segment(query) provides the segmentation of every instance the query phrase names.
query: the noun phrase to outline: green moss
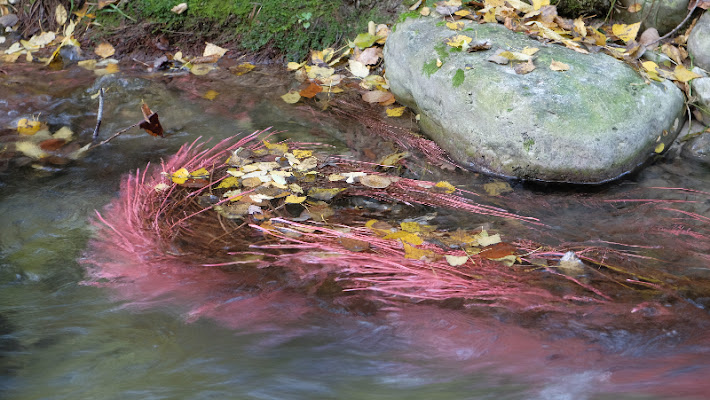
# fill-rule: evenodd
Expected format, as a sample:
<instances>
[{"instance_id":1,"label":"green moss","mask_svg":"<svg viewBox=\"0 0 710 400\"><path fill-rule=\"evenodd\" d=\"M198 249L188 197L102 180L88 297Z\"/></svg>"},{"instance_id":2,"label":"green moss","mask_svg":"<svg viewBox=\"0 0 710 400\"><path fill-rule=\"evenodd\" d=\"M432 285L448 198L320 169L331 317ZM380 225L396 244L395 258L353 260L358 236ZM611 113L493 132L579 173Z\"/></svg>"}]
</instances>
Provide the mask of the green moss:
<instances>
[{"instance_id":1,"label":"green moss","mask_svg":"<svg viewBox=\"0 0 710 400\"><path fill-rule=\"evenodd\" d=\"M464 81L465 77L464 71L461 69L457 69L452 79L452 83L453 87L457 87L461 85Z\"/></svg>"},{"instance_id":2,"label":"green moss","mask_svg":"<svg viewBox=\"0 0 710 400\"><path fill-rule=\"evenodd\" d=\"M428 77L429 77L434 73L440 69L437 65L437 60L431 60L425 63L424 64L422 70L424 74Z\"/></svg>"},{"instance_id":3,"label":"green moss","mask_svg":"<svg viewBox=\"0 0 710 400\"><path fill-rule=\"evenodd\" d=\"M264 0L257 2L246 0L185 0L188 5L187 11L179 15L169 11L178 3L173 0L144 0L136 2L126 2L121 11L137 20L154 23L154 31L173 32L189 32L197 36L216 37L233 40L246 50L256 51L270 45L290 59L297 60L303 59L311 48L322 48L343 43L345 39L354 37L357 33L367 30L367 21L388 22L376 7L369 9L358 9L352 6L346 6L343 0L324 1L320 0ZM99 12L97 21L108 26L117 26L123 19L118 13Z\"/></svg>"}]
</instances>

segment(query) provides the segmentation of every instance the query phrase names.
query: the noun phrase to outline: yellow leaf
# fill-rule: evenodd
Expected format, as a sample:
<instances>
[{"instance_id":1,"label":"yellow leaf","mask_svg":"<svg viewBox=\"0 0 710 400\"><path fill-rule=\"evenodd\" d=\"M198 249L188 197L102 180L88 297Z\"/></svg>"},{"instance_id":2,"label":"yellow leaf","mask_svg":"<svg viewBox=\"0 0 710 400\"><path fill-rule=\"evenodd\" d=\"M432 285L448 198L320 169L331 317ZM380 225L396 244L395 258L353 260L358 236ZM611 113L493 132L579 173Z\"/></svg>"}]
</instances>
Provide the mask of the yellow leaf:
<instances>
[{"instance_id":1,"label":"yellow leaf","mask_svg":"<svg viewBox=\"0 0 710 400\"><path fill-rule=\"evenodd\" d=\"M654 151L655 153L659 153L659 154L663 152L665 148L665 147L664 143L660 143L655 147Z\"/></svg>"},{"instance_id":2,"label":"yellow leaf","mask_svg":"<svg viewBox=\"0 0 710 400\"><path fill-rule=\"evenodd\" d=\"M26 156L31 158L38 159L45 157L47 155L37 144L30 142L26 142L22 141L15 143L15 149L19 152Z\"/></svg>"},{"instance_id":3,"label":"yellow leaf","mask_svg":"<svg viewBox=\"0 0 710 400\"><path fill-rule=\"evenodd\" d=\"M17 130L19 134L24 135L33 135L39 131L41 124L38 120L30 120L23 118L18 121L17 126Z\"/></svg>"},{"instance_id":4,"label":"yellow leaf","mask_svg":"<svg viewBox=\"0 0 710 400\"><path fill-rule=\"evenodd\" d=\"M434 258L435 254L429 250L421 249L412 246L404 242L403 246L405 253L405 258L414 259L419 260L423 258Z\"/></svg>"},{"instance_id":5,"label":"yellow leaf","mask_svg":"<svg viewBox=\"0 0 710 400\"><path fill-rule=\"evenodd\" d=\"M310 188L308 191L307 196L313 199L318 200L325 201L329 201L341 192L347 189L343 188Z\"/></svg>"},{"instance_id":6,"label":"yellow leaf","mask_svg":"<svg viewBox=\"0 0 710 400\"><path fill-rule=\"evenodd\" d=\"M300 69L306 63L302 63L290 62L287 65L287 69L291 71L294 71Z\"/></svg>"},{"instance_id":7,"label":"yellow leaf","mask_svg":"<svg viewBox=\"0 0 710 400\"><path fill-rule=\"evenodd\" d=\"M437 57L436 63L436 67L439 68L443 65L443 62L438 58Z\"/></svg>"},{"instance_id":8,"label":"yellow leaf","mask_svg":"<svg viewBox=\"0 0 710 400\"><path fill-rule=\"evenodd\" d=\"M438 191L442 191L445 193L450 194L456 191L456 187L451 184L448 182L444 181L440 181L434 185L434 189Z\"/></svg>"},{"instance_id":9,"label":"yellow leaf","mask_svg":"<svg viewBox=\"0 0 710 400\"><path fill-rule=\"evenodd\" d=\"M216 187L217 189L224 188L228 188L235 187L239 186L239 179L235 177L231 176L229 176L220 182L220 184Z\"/></svg>"},{"instance_id":10,"label":"yellow leaf","mask_svg":"<svg viewBox=\"0 0 710 400\"><path fill-rule=\"evenodd\" d=\"M484 13L483 17L483 21L486 23L497 23L496 14L496 9L495 7L491 7Z\"/></svg>"},{"instance_id":11,"label":"yellow leaf","mask_svg":"<svg viewBox=\"0 0 710 400\"><path fill-rule=\"evenodd\" d=\"M674 74L677 80L681 82L687 82L693 79L700 78L701 76L687 69L682 65L677 65L674 70Z\"/></svg>"},{"instance_id":12,"label":"yellow leaf","mask_svg":"<svg viewBox=\"0 0 710 400\"><path fill-rule=\"evenodd\" d=\"M445 257L450 266L459 266L465 264L469 259L469 257L464 255L464 256L445 255Z\"/></svg>"},{"instance_id":13,"label":"yellow leaf","mask_svg":"<svg viewBox=\"0 0 710 400\"><path fill-rule=\"evenodd\" d=\"M189 178L190 174L188 170L184 168L181 168L172 174L171 178L174 183L179 184L184 184L187 180Z\"/></svg>"},{"instance_id":14,"label":"yellow leaf","mask_svg":"<svg viewBox=\"0 0 710 400\"><path fill-rule=\"evenodd\" d=\"M431 15L430 14L431 11L429 7L423 7L420 11L420 15L425 16Z\"/></svg>"},{"instance_id":15,"label":"yellow leaf","mask_svg":"<svg viewBox=\"0 0 710 400\"><path fill-rule=\"evenodd\" d=\"M311 157L313 154L312 150L304 150L296 149L292 151L293 154L296 158L301 159L309 157Z\"/></svg>"},{"instance_id":16,"label":"yellow leaf","mask_svg":"<svg viewBox=\"0 0 710 400\"><path fill-rule=\"evenodd\" d=\"M582 17L579 17L574 20L574 30L582 37L586 37L587 35L587 30L583 20Z\"/></svg>"},{"instance_id":17,"label":"yellow leaf","mask_svg":"<svg viewBox=\"0 0 710 400\"><path fill-rule=\"evenodd\" d=\"M413 233L404 231L397 231L388 234L383 238L385 239L400 240L405 243L409 243L413 245L419 245L423 243L423 240L417 235Z\"/></svg>"},{"instance_id":18,"label":"yellow leaf","mask_svg":"<svg viewBox=\"0 0 710 400\"><path fill-rule=\"evenodd\" d=\"M413 233L417 233L422 232L422 227L419 223L414 221L409 221L411 222L402 222L401 221L400 226L403 231Z\"/></svg>"},{"instance_id":19,"label":"yellow leaf","mask_svg":"<svg viewBox=\"0 0 710 400\"><path fill-rule=\"evenodd\" d=\"M287 103L289 104L293 104L297 103L300 99L301 97L299 91L295 90L292 90L287 93L281 96L282 100Z\"/></svg>"},{"instance_id":20,"label":"yellow leaf","mask_svg":"<svg viewBox=\"0 0 710 400\"><path fill-rule=\"evenodd\" d=\"M526 55L531 56L538 52L540 48L536 48L526 47L522 50L521 49L521 53Z\"/></svg>"},{"instance_id":21,"label":"yellow leaf","mask_svg":"<svg viewBox=\"0 0 710 400\"><path fill-rule=\"evenodd\" d=\"M315 79L322 80L327 78L334 74L335 70L336 69L328 67L310 66L306 66L306 72L309 79Z\"/></svg>"},{"instance_id":22,"label":"yellow leaf","mask_svg":"<svg viewBox=\"0 0 710 400\"><path fill-rule=\"evenodd\" d=\"M456 21L458 22L447 22L446 25L449 29L454 30L458 30L456 31L463 29L464 25L464 22L460 21Z\"/></svg>"},{"instance_id":23,"label":"yellow leaf","mask_svg":"<svg viewBox=\"0 0 710 400\"><path fill-rule=\"evenodd\" d=\"M366 222L365 226L371 230L379 236L385 236L392 232L393 228L386 223L373 219Z\"/></svg>"},{"instance_id":24,"label":"yellow leaf","mask_svg":"<svg viewBox=\"0 0 710 400\"><path fill-rule=\"evenodd\" d=\"M190 177L192 178L201 179L205 179L209 178L210 174L210 172L205 168L201 168L197 170L190 173Z\"/></svg>"},{"instance_id":25,"label":"yellow leaf","mask_svg":"<svg viewBox=\"0 0 710 400\"><path fill-rule=\"evenodd\" d=\"M189 69L192 74L199 76L205 75L217 67L212 64L194 64L193 66L191 63Z\"/></svg>"},{"instance_id":26,"label":"yellow leaf","mask_svg":"<svg viewBox=\"0 0 710 400\"><path fill-rule=\"evenodd\" d=\"M511 192L513 190L510 185L506 182L499 181L497 182L493 182L487 183L483 185L484 190L491 196L498 196L503 193Z\"/></svg>"},{"instance_id":27,"label":"yellow leaf","mask_svg":"<svg viewBox=\"0 0 710 400\"><path fill-rule=\"evenodd\" d=\"M262 142L266 148L271 152L269 153L281 155L287 152L288 150L288 144L284 143L271 143L267 140L263 140Z\"/></svg>"},{"instance_id":28,"label":"yellow leaf","mask_svg":"<svg viewBox=\"0 0 710 400\"><path fill-rule=\"evenodd\" d=\"M208 100L214 100L219 94L220 93L214 90L208 90L202 97Z\"/></svg>"},{"instance_id":29,"label":"yellow leaf","mask_svg":"<svg viewBox=\"0 0 710 400\"><path fill-rule=\"evenodd\" d=\"M68 142L72 140L73 138L73 133L71 129L67 126L64 126L55 132L52 136L56 139L62 139Z\"/></svg>"},{"instance_id":30,"label":"yellow leaf","mask_svg":"<svg viewBox=\"0 0 710 400\"><path fill-rule=\"evenodd\" d=\"M106 66L105 70L107 74L110 74L115 73L120 71L119 67L117 63L110 63Z\"/></svg>"},{"instance_id":31,"label":"yellow leaf","mask_svg":"<svg viewBox=\"0 0 710 400\"><path fill-rule=\"evenodd\" d=\"M557 61L556 62L553 58L550 65L550 69L554 71L566 71L570 69L570 65Z\"/></svg>"},{"instance_id":32,"label":"yellow leaf","mask_svg":"<svg viewBox=\"0 0 710 400\"><path fill-rule=\"evenodd\" d=\"M459 35L461 34L457 35L447 39L445 43L450 46L454 48L467 46L473 39L471 37L464 35Z\"/></svg>"},{"instance_id":33,"label":"yellow leaf","mask_svg":"<svg viewBox=\"0 0 710 400\"><path fill-rule=\"evenodd\" d=\"M394 166L401 160L409 156L411 154L407 152L399 152L397 153L393 153L383 157L383 158L379 160L378 164L385 166Z\"/></svg>"},{"instance_id":34,"label":"yellow leaf","mask_svg":"<svg viewBox=\"0 0 710 400\"><path fill-rule=\"evenodd\" d=\"M235 75L240 76L252 71L255 67L256 66L248 62L245 62L238 65L229 68L230 72L231 72Z\"/></svg>"},{"instance_id":35,"label":"yellow leaf","mask_svg":"<svg viewBox=\"0 0 710 400\"><path fill-rule=\"evenodd\" d=\"M106 58L110 57L115 54L115 50L112 45L106 42L102 42L95 48L94 52L102 58Z\"/></svg>"},{"instance_id":36,"label":"yellow leaf","mask_svg":"<svg viewBox=\"0 0 710 400\"><path fill-rule=\"evenodd\" d=\"M60 4L58 4L55 10L55 20L59 26L64 25L67 19L68 15L66 10L64 6Z\"/></svg>"},{"instance_id":37,"label":"yellow leaf","mask_svg":"<svg viewBox=\"0 0 710 400\"><path fill-rule=\"evenodd\" d=\"M216 55L218 57L222 57L228 50L220 47L208 42L206 42L206 46L203 52L203 57L208 57Z\"/></svg>"},{"instance_id":38,"label":"yellow leaf","mask_svg":"<svg viewBox=\"0 0 710 400\"><path fill-rule=\"evenodd\" d=\"M88 60L83 60L78 62L77 65L85 69L90 70L94 70L96 66L96 62L98 62L94 59L90 59Z\"/></svg>"},{"instance_id":39,"label":"yellow leaf","mask_svg":"<svg viewBox=\"0 0 710 400\"><path fill-rule=\"evenodd\" d=\"M500 53L497 55L508 59L514 61L527 61L532 59L532 56L530 55L519 52L504 51Z\"/></svg>"},{"instance_id":40,"label":"yellow leaf","mask_svg":"<svg viewBox=\"0 0 710 400\"><path fill-rule=\"evenodd\" d=\"M640 22L628 25L626 24L614 24L612 27L612 31L614 35L615 35L625 42L635 39L638 33L640 26Z\"/></svg>"},{"instance_id":41,"label":"yellow leaf","mask_svg":"<svg viewBox=\"0 0 710 400\"><path fill-rule=\"evenodd\" d=\"M286 204L298 204L302 203L306 200L306 196L297 196L292 194L287 196L284 200Z\"/></svg>"},{"instance_id":42,"label":"yellow leaf","mask_svg":"<svg viewBox=\"0 0 710 400\"><path fill-rule=\"evenodd\" d=\"M550 1L548 0L533 0L533 9L537 11L538 10L542 7L545 6L550 5Z\"/></svg>"},{"instance_id":43,"label":"yellow leaf","mask_svg":"<svg viewBox=\"0 0 710 400\"><path fill-rule=\"evenodd\" d=\"M644 61L646 62L642 62L642 65L645 70L649 72L653 72L653 73L657 72L658 65L655 62L651 61Z\"/></svg>"},{"instance_id":44,"label":"yellow leaf","mask_svg":"<svg viewBox=\"0 0 710 400\"><path fill-rule=\"evenodd\" d=\"M459 10L455 12L454 11L454 15L461 16L459 17L464 17L472 14L471 13L471 12L467 10L461 9L463 10Z\"/></svg>"},{"instance_id":45,"label":"yellow leaf","mask_svg":"<svg viewBox=\"0 0 710 400\"><path fill-rule=\"evenodd\" d=\"M402 116L404 111L407 108L403 106L404 107L388 108L386 109L386 113L388 117L398 117Z\"/></svg>"}]
</instances>

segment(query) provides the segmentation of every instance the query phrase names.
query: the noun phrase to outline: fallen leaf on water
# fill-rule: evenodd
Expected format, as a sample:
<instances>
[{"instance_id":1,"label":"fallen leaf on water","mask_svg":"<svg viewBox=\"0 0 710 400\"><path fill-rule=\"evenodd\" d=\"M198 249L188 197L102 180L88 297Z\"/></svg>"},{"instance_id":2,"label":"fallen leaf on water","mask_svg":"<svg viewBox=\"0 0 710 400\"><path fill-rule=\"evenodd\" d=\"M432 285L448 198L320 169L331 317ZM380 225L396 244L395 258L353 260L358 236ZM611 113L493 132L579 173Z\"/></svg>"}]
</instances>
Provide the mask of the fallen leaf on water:
<instances>
[{"instance_id":1,"label":"fallen leaf on water","mask_svg":"<svg viewBox=\"0 0 710 400\"><path fill-rule=\"evenodd\" d=\"M300 96L303 97L308 98L312 98L314 97L319 93L323 91L323 88L319 85L312 82L311 82L308 87L307 87L299 92Z\"/></svg>"},{"instance_id":2,"label":"fallen leaf on water","mask_svg":"<svg viewBox=\"0 0 710 400\"><path fill-rule=\"evenodd\" d=\"M110 57L115 54L115 50L113 46L109 43L105 42L102 42L95 48L94 53L104 59Z\"/></svg>"},{"instance_id":3,"label":"fallen leaf on water","mask_svg":"<svg viewBox=\"0 0 710 400\"><path fill-rule=\"evenodd\" d=\"M307 196L316 200L327 201L331 200L333 198L341 192L347 189L343 188L310 188L308 191Z\"/></svg>"},{"instance_id":4,"label":"fallen leaf on water","mask_svg":"<svg viewBox=\"0 0 710 400\"><path fill-rule=\"evenodd\" d=\"M465 264L469 259L469 257L464 255L464 256L445 255L445 257L450 266L459 266Z\"/></svg>"},{"instance_id":5,"label":"fallen leaf on water","mask_svg":"<svg viewBox=\"0 0 710 400\"><path fill-rule=\"evenodd\" d=\"M385 239L400 240L405 243L409 243L413 245L419 245L423 243L423 239L414 233L403 231L396 231L387 234L384 238Z\"/></svg>"},{"instance_id":6,"label":"fallen leaf on water","mask_svg":"<svg viewBox=\"0 0 710 400\"><path fill-rule=\"evenodd\" d=\"M362 185L372 188L381 189L388 187L393 181L388 177L383 175L367 175L366 176L362 176L359 180Z\"/></svg>"},{"instance_id":7,"label":"fallen leaf on water","mask_svg":"<svg viewBox=\"0 0 710 400\"><path fill-rule=\"evenodd\" d=\"M655 153L659 153L659 154L663 152L665 148L665 144L664 143L660 143L655 147L654 151Z\"/></svg>"},{"instance_id":8,"label":"fallen leaf on water","mask_svg":"<svg viewBox=\"0 0 710 400\"><path fill-rule=\"evenodd\" d=\"M367 250L370 248L369 242L361 240L344 237L340 237L338 240L343 247L348 250L354 252L359 252Z\"/></svg>"},{"instance_id":9,"label":"fallen leaf on water","mask_svg":"<svg viewBox=\"0 0 710 400\"><path fill-rule=\"evenodd\" d=\"M214 100L219 94L220 93L214 90L208 90L202 97L208 100Z\"/></svg>"},{"instance_id":10,"label":"fallen leaf on water","mask_svg":"<svg viewBox=\"0 0 710 400\"><path fill-rule=\"evenodd\" d=\"M639 22L632 24L614 24L612 27L612 31L614 35L615 35L625 42L627 42L635 39L638 33L641 23Z\"/></svg>"},{"instance_id":11,"label":"fallen leaf on water","mask_svg":"<svg viewBox=\"0 0 710 400\"><path fill-rule=\"evenodd\" d=\"M159 121L158 114L154 112L150 109L146 103L142 103L141 108L144 117L144 121L139 124L139 127L143 129L148 133L153 136L157 136L164 137L164 132L162 127Z\"/></svg>"},{"instance_id":12,"label":"fallen leaf on water","mask_svg":"<svg viewBox=\"0 0 710 400\"><path fill-rule=\"evenodd\" d=\"M483 231L476 235L477 245L484 247L496 244L501 242L500 234L489 235L487 231L483 230Z\"/></svg>"},{"instance_id":13,"label":"fallen leaf on water","mask_svg":"<svg viewBox=\"0 0 710 400\"><path fill-rule=\"evenodd\" d=\"M570 69L570 65L557 61L556 62L553 58L550 65L550 69L554 71L566 71Z\"/></svg>"},{"instance_id":14,"label":"fallen leaf on water","mask_svg":"<svg viewBox=\"0 0 710 400\"><path fill-rule=\"evenodd\" d=\"M231 176L229 176L221 181L219 185L215 188L219 189L222 188L227 188L238 187L240 183L239 179L235 177Z\"/></svg>"},{"instance_id":15,"label":"fallen leaf on water","mask_svg":"<svg viewBox=\"0 0 710 400\"><path fill-rule=\"evenodd\" d=\"M305 62L303 63L289 62L287 65L287 69L291 71L294 71L299 69L305 65Z\"/></svg>"},{"instance_id":16,"label":"fallen leaf on water","mask_svg":"<svg viewBox=\"0 0 710 400\"><path fill-rule=\"evenodd\" d=\"M313 151L311 150L307 150L295 149L291 152L296 158L301 159L305 158L312 157L313 153Z\"/></svg>"},{"instance_id":17,"label":"fallen leaf on water","mask_svg":"<svg viewBox=\"0 0 710 400\"><path fill-rule=\"evenodd\" d=\"M484 190L491 196L497 196L503 193L511 192L513 190L510 185L506 182L499 181L497 182L493 182L487 183L483 185Z\"/></svg>"},{"instance_id":18,"label":"fallen leaf on water","mask_svg":"<svg viewBox=\"0 0 710 400\"><path fill-rule=\"evenodd\" d=\"M301 96L298 91L294 90L292 90L287 93L281 96L282 100L287 103L290 104L294 104L298 102L300 100Z\"/></svg>"},{"instance_id":19,"label":"fallen leaf on water","mask_svg":"<svg viewBox=\"0 0 710 400\"><path fill-rule=\"evenodd\" d=\"M436 254L429 250L417 248L406 243L404 243L403 246L405 254L405 258L420 260L423 258L434 258Z\"/></svg>"},{"instance_id":20,"label":"fallen leaf on water","mask_svg":"<svg viewBox=\"0 0 710 400\"><path fill-rule=\"evenodd\" d=\"M190 72L195 75L200 76L208 74L211 71L217 67L212 64L189 64L191 65L189 68Z\"/></svg>"},{"instance_id":21,"label":"fallen leaf on water","mask_svg":"<svg viewBox=\"0 0 710 400\"><path fill-rule=\"evenodd\" d=\"M19 152L30 158L38 159L48 156L38 145L34 143L21 141L15 143L15 149Z\"/></svg>"},{"instance_id":22,"label":"fallen leaf on water","mask_svg":"<svg viewBox=\"0 0 710 400\"><path fill-rule=\"evenodd\" d=\"M180 169L174 172L171 176L172 181L177 184L184 184L190 176L190 175L189 171L185 168L180 168Z\"/></svg>"},{"instance_id":23,"label":"fallen leaf on water","mask_svg":"<svg viewBox=\"0 0 710 400\"><path fill-rule=\"evenodd\" d=\"M27 118L23 118L18 121L17 126L17 130L19 134L24 135L33 135L38 132L42 124L36 120L28 120Z\"/></svg>"},{"instance_id":24,"label":"fallen leaf on water","mask_svg":"<svg viewBox=\"0 0 710 400\"><path fill-rule=\"evenodd\" d=\"M306 200L306 196L297 196L292 194L287 196L283 201L287 204L298 204L302 203Z\"/></svg>"},{"instance_id":25,"label":"fallen leaf on water","mask_svg":"<svg viewBox=\"0 0 710 400\"><path fill-rule=\"evenodd\" d=\"M52 136L56 139L62 139L68 142L72 140L73 138L73 133L71 129L67 126L64 126L55 132Z\"/></svg>"},{"instance_id":26,"label":"fallen leaf on water","mask_svg":"<svg viewBox=\"0 0 710 400\"><path fill-rule=\"evenodd\" d=\"M401 160L409 156L411 154L407 152L396 152L398 153L393 153L386 156L379 160L378 164L385 166L394 166Z\"/></svg>"},{"instance_id":27,"label":"fallen leaf on water","mask_svg":"<svg viewBox=\"0 0 710 400\"><path fill-rule=\"evenodd\" d=\"M517 249L518 248L509 243L501 242L500 242L486 246L479 252L479 256L489 259L498 259L509 256L514 254Z\"/></svg>"},{"instance_id":28,"label":"fallen leaf on water","mask_svg":"<svg viewBox=\"0 0 710 400\"><path fill-rule=\"evenodd\" d=\"M436 183L432 189L434 192L450 194L455 192L457 188L448 182L445 181L441 181Z\"/></svg>"},{"instance_id":29,"label":"fallen leaf on water","mask_svg":"<svg viewBox=\"0 0 710 400\"><path fill-rule=\"evenodd\" d=\"M404 111L405 111L406 107L402 106L404 107L386 108L386 113L388 117L398 117L402 116Z\"/></svg>"},{"instance_id":30,"label":"fallen leaf on water","mask_svg":"<svg viewBox=\"0 0 710 400\"><path fill-rule=\"evenodd\" d=\"M238 65L230 67L229 70L231 72L235 75L240 76L245 74L253 70L255 67L254 65L248 62L245 62Z\"/></svg>"}]
</instances>

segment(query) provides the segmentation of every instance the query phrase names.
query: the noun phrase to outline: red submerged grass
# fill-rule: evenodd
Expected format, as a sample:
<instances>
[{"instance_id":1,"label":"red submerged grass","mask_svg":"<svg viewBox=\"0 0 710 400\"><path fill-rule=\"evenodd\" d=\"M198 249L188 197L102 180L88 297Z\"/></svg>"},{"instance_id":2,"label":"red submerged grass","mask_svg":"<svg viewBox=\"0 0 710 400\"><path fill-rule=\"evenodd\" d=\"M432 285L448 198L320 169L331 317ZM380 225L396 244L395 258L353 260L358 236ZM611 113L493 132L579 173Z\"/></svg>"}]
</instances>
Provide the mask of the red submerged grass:
<instances>
[{"instance_id":1,"label":"red submerged grass","mask_svg":"<svg viewBox=\"0 0 710 400\"><path fill-rule=\"evenodd\" d=\"M209 286L228 293L233 287L288 288L317 294L328 282L342 297L352 293L368 293L380 302L461 300L468 306L502 307L514 310L543 310L574 311L574 305L604 303L625 298L614 294L624 287L632 298L640 291L668 292L664 275L642 273L641 263L645 256L630 249L617 250L601 247L577 248L577 256L589 264L584 278L555 268L555 264L570 248L550 249L525 240L491 249L494 244L476 243L483 231L448 232L417 223L402 229L395 227L407 217L353 206L348 200L362 197L405 205L410 216L428 206L515 220L545 229L541 221L471 201L470 194L442 182L429 182L390 176L372 171L365 163L320 158L304 167L313 156L305 153L296 158L284 143L276 145L257 139L268 134L261 130L246 137L226 139L209 148L197 141L184 146L157 171L138 171L123 180L120 195L103 213L98 213L98 232L87 260L91 267L92 281L130 282L149 275L154 285L162 274L181 277L168 291L188 283ZM259 176L268 176L272 168L289 176L289 184L247 185L246 171L264 167ZM209 176L191 176L185 183L175 179L177 170L192 172L207 168ZM386 179L382 185L367 185L356 179L366 174ZM230 178L238 178L232 187L226 184ZM641 262L627 267L635 257ZM349 176L353 180L347 184L342 180ZM701 215L688 215L701 220ZM239 188L238 193L227 192Z\"/></svg>"}]
</instances>

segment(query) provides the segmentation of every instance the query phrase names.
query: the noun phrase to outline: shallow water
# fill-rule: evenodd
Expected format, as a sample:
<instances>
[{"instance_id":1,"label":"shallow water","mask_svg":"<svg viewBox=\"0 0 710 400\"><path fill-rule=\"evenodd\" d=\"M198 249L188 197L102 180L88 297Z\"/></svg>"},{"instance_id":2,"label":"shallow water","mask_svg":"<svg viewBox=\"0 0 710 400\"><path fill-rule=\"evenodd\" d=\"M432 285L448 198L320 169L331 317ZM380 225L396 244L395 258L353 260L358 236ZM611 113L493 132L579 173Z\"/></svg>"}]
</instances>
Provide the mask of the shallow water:
<instances>
[{"instance_id":1,"label":"shallow water","mask_svg":"<svg viewBox=\"0 0 710 400\"><path fill-rule=\"evenodd\" d=\"M0 183L0 397L15 399L101 399L244 398L267 399L359 398L388 399L605 399L706 398L710 368L710 318L697 297L692 305L675 311L682 317L671 321L633 316L624 321L587 324L583 318L524 321L491 312L464 313L417 304L383 310L372 316L343 313L306 296L279 292L260 295L235 287L233 300L193 318L189 312L210 302L208 277L178 295L169 291L157 293L125 283L99 288L80 284L86 275L81 261L93 232L89 220L116 196L122 175L174 153L182 144L203 136L214 140L273 126L282 138L328 144L334 153L357 157L364 148L385 153L392 147L371 137L361 137L361 128L328 122L309 108L285 105L278 97L289 89L288 77L268 72L232 77L227 74L206 77L124 74L99 78L81 69L53 72L13 65L0 79L0 126L13 126L19 118L37 114L54 129L67 124L86 142L96 122L96 100L90 98L100 87L107 88L102 137L141 120L141 99L158 112L169 137L156 139L135 128L85 158L51 173L27 168L3 173ZM708 197L649 188L660 186L710 191L710 177L706 168L677 158L661 162L620 183L585 191L517 185L512 193L496 197L482 194L479 200L542 219L547 225L534 240L585 245L611 242L644 247L644 254L677 262L649 263L679 275L709 278L708 262L698 255L706 249L700 244L672 251L658 242L659 209L608 201L623 198L680 198L699 201L682 205L683 210L708 216ZM443 179L477 192L491 179L462 173L427 171L413 164L413 170L428 179ZM486 221L482 217L463 217L440 210L440 218L453 226L473 226ZM497 221L496 226L509 233L530 232L511 222ZM221 92L214 101L201 98L210 89ZM676 221L690 227L698 221Z\"/></svg>"}]
</instances>

